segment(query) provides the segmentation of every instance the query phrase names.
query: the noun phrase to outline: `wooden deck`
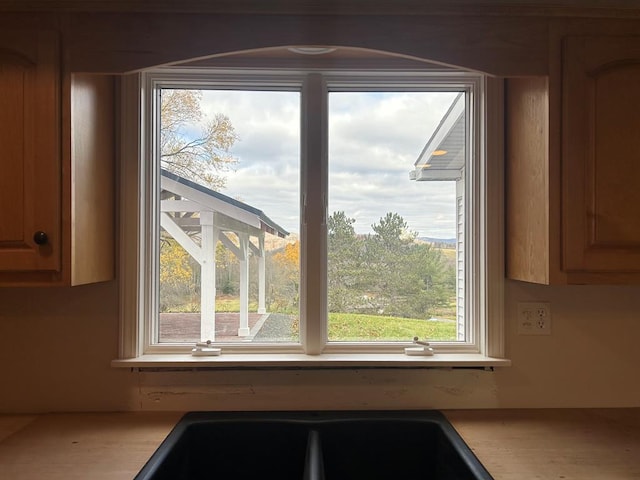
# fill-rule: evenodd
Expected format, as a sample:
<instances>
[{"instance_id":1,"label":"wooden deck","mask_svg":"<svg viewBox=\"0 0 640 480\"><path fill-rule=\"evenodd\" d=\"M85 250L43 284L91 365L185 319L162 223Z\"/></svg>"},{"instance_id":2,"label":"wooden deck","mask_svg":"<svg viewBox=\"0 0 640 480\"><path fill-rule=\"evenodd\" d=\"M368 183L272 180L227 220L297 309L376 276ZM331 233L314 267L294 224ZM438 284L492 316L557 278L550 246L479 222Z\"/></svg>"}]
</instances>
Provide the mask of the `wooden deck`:
<instances>
[{"instance_id":1,"label":"wooden deck","mask_svg":"<svg viewBox=\"0 0 640 480\"><path fill-rule=\"evenodd\" d=\"M160 343L171 343L176 342L185 343L194 343L200 341L200 313L160 313ZM250 341L257 332L268 314L249 313L249 328L251 332L250 336L246 337L239 337L237 334L239 326L240 313L216 313L215 338L216 342L227 342Z\"/></svg>"}]
</instances>

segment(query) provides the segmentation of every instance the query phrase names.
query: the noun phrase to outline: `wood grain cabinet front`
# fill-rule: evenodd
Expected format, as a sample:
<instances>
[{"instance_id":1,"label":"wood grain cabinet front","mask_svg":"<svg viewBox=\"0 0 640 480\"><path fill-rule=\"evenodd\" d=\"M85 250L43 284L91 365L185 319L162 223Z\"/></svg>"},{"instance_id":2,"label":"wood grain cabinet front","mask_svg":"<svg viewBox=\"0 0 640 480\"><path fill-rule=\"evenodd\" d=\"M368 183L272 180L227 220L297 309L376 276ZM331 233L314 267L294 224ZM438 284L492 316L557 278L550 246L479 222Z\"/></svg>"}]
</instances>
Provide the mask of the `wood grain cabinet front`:
<instances>
[{"instance_id":1,"label":"wood grain cabinet front","mask_svg":"<svg viewBox=\"0 0 640 480\"><path fill-rule=\"evenodd\" d=\"M562 201L563 235L562 268L568 272L591 272L619 274L621 279L632 274L640 275L640 37L574 37L564 40L562 142Z\"/></svg>"},{"instance_id":2,"label":"wood grain cabinet front","mask_svg":"<svg viewBox=\"0 0 640 480\"><path fill-rule=\"evenodd\" d=\"M49 30L17 30L1 29L0 37L0 286L72 285L109 280L114 277L114 86L113 77L63 74L61 67L60 33Z\"/></svg>"},{"instance_id":3,"label":"wood grain cabinet front","mask_svg":"<svg viewBox=\"0 0 640 480\"><path fill-rule=\"evenodd\" d=\"M60 214L60 126L60 81L58 36L50 32L12 32L4 30L0 32L0 169L0 271L42 271L59 272L61 263Z\"/></svg>"},{"instance_id":4,"label":"wood grain cabinet front","mask_svg":"<svg viewBox=\"0 0 640 480\"><path fill-rule=\"evenodd\" d=\"M506 151L506 188L507 274L509 278L544 284L640 284L640 87L640 36L571 36L563 39L561 70L547 78L516 78L507 80L506 109L507 140Z\"/></svg>"}]
</instances>

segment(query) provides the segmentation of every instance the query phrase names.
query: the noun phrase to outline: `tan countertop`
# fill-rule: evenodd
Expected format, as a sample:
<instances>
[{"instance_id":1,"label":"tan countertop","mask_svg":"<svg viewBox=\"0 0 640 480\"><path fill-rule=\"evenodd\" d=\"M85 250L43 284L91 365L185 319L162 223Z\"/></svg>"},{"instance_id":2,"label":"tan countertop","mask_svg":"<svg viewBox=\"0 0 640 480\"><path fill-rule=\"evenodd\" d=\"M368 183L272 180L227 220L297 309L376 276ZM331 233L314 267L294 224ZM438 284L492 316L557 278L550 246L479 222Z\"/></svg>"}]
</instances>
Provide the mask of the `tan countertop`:
<instances>
[{"instance_id":1,"label":"tan countertop","mask_svg":"<svg viewBox=\"0 0 640 480\"><path fill-rule=\"evenodd\" d=\"M640 409L556 409L550 410L471 410L445 412L451 422L496 480L507 479L597 479L601 480L640 479ZM29 479L47 480L52 479L131 480L183 414L177 412L145 413L87 413L32 415L0 415L0 479L22 480Z\"/></svg>"},{"instance_id":2,"label":"tan countertop","mask_svg":"<svg viewBox=\"0 0 640 480\"><path fill-rule=\"evenodd\" d=\"M640 479L640 409L553 409L549 410L499 410L451 411L445 412L450 421L483 464L496 480L509 479L528 479L605 480Z\"/></svg>"}]
</instances>

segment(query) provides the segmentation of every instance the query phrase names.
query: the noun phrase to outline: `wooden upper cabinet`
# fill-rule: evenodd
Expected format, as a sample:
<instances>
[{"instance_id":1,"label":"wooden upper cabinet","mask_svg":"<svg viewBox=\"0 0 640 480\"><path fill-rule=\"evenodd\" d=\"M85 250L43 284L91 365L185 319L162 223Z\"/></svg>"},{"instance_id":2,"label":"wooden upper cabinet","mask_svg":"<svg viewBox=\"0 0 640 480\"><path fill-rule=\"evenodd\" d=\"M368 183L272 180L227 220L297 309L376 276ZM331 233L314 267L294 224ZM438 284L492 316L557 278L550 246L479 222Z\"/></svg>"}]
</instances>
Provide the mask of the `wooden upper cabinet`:
<instances>
[{"instance_id":1,"label":"wooden upper cabinet","mask_svg":"<svg viewBox=\"0 0 640 480\"><path fill-rule=\"evenodd\" d=\"M53 31L0 29L0 286L75 285L114 279L114 207L115 97L114 78L109 76L64 74L61 70L59 33Z\"/></svg>"},{"instance_id":2,"label":"wooden upper cabinet","mask_svg":"<svg viewBox=\"0 0 640 480\"><path fill-rule=\"evenodd\" d=\"M12 32L4 30L0 32L0 270L39 271L59 272L61 264L60 209L60 107L59 94L60 90L59 47L56 34L49 33L38 33ZM33 238L40 231L38 241L43 244L39 246Z\"/></svg>"},{"instance_id":3,"label":"wooden upper cabinet","mask_svg":"<svg viewBox=\"0 0 640 480\"><path fill-rule=\"evenodd\" d=\"M640 37L592 36L565 37L562 46L562 58L549 77L507 79L506 84L506 261L508 278L545 284L640 284Z\"/></svg>"},{"instance_id":4,"label":"wooden upper cabinet","mask_svg":"<svg viewBox=\"0 0 640 480\"><path fill-rule=\"evenodd\" d=\"M551 237L549 215L550 211L549 166L549 84L545 77L508 79L505 86L506 151L505 160L506 269L508 278L544 284L550 283Z\"/></svg>"},{"instance_id":5,"label":"wooden upper cabinet","mask_svg":"<svg viewBox=\"0 0 640 480\"><path fill-rule=\"evenodd\" d=\"M562 164L563 186L563 269L568 272L594 272L628 274L640 273L640 37L572 37L565 40L564 48L563 95L563 135Z\"/></svg>"}]
</instances>

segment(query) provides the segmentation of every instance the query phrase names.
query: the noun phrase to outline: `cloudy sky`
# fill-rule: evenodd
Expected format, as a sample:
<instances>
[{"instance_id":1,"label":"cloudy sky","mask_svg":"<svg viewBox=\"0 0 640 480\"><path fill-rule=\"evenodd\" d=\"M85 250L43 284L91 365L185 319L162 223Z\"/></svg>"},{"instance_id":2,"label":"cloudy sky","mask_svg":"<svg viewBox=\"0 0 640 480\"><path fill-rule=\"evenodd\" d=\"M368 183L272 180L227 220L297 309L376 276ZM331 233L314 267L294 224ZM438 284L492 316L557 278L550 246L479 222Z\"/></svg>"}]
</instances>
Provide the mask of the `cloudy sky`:
<instances>
[{"instance_id":1,"label":"cloudy sky","mask_svg":"<svg viewBox=\"0 0 640 480\"><path fill-rule=\"evenodd\" d=\"M356 220L354 227L358 233L371 233L371 226L388 212L399 213L419 236L450 238L455 237L455 186L453 182L417 182L409 180L409 173L422 149L455 97L456 93L412 92L342 92L329 94L329 213L340 210ZM299 125L300 99L298 93L289 92L204 91L202 107L207 116L222 113L229 117L239 137L231 152L239 160L233 171L225 173L227 185L223 193L263 210L267 216L289 231L297 233L299 229Z\"/></svg>"}]
</instances>

